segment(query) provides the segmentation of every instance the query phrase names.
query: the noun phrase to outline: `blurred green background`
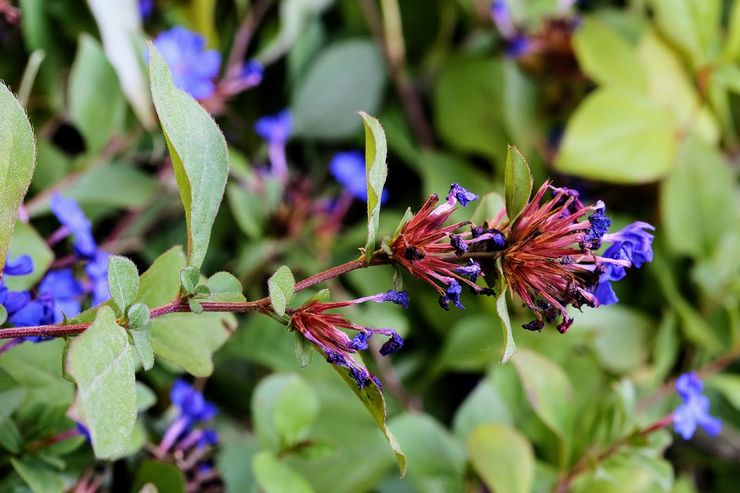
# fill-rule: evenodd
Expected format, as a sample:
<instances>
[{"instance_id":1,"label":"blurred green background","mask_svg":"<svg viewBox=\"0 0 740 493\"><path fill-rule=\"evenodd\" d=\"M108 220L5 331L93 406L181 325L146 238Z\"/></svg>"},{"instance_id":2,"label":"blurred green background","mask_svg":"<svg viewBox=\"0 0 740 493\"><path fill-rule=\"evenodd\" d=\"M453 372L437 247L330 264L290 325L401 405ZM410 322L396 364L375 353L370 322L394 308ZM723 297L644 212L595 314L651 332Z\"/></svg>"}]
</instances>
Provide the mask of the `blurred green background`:
<instances>
[{"instance_id":1,"label":"blurred green background","mask_svg":"<svg viewBox=\"0 0 740 493\"><path fill-rule=\"evenodd\" d=\"M570 492L735 492L740 479L740 216L737 180L740 142L740 2L729 0L584 0L569 8L554 0L508 1L515 36L502 32L492 20L490 2L472 0L310 0L158 1L143 22L133 1L20 0L18 7L0 0L0 75L26 106L37 136L38 164L26 205L33 228L16 230L15 249L31 252L53 228L47 201L53 189L76 199L92 219L104 250L133 257L142 271L169 247L185 241L185 224L163 137L154 121L143 56L144 40L179 24L202 34L226 59L238 43L247 59L264 63L264 78L258 86L209 106L227 139L232 156L231 180L214 228L204 273L228 270L243 282L248 300L264 296L267 276L286 263L299 279L356 257L366 234L364 203L355 200L337 225L311 213L308 205L336 199L342 190L327 170L333 153L365 146L358 109L379 117L389 144L388 200L381 213L381 234L391 234L407 206L415 210L429 193L445 193L453 181L480 195L503 189L503 164L508 143L518 146L531 165L537 187L547 178L580 191L587 201L604 200L617 228L637 219L656 225L655 260L617 285L619 304L579 313L566 336L549 329L537 334L518 329L530 316L516 303L509 303L519 354L507 365L498 365L503 341L493 299L468 297L465 312L439 310L436 292L412 278L404 279L413 301L408 312L381 305L355 307L348 312L357 323L397 329L408 341L402 352L388 360L366 361L385 383L391 427L409 458L408 476L400 480L392 453L363 405L320 357L301 369L294 354L294 338L272 320L254 315L239 317L239 328L225 341L207 341L206 362L213 358L213 374L199 383L221 411L217 423L222 439L215 461L227 492L551 492L560 478L585 458L589 466L575 477ZM598 457L612 445L676 407L671 379L691 369L703 369L712 411L724 421L723 433L712 439L700 433L686 443L667 430L627 443L604 461ZM15 416L21 422L63 415L73 395L57 364L64 344L56 340L0 355L0 366L33 393L38 414ZM126 491L159 433L172 379L182 367L159 361L153 370L137 376L159 399L140 419L140 439L129 458L97 466L106 481L100 491ZM257 118L287 108L293 116L293 133L286 150L292 177L287 187L254 188L267 157L267 147L252 129ZM374 294L392 287L391 267L358 270L328 284L336 300ZM31 474L51 474L69 488L94 460L88 446L48 451L47 463ZM27 491L28 485L7 462L18 453L0 436L1 491ZM470 207L455 214L461 221L475 212Z\"/></svg>"}]
</instances>

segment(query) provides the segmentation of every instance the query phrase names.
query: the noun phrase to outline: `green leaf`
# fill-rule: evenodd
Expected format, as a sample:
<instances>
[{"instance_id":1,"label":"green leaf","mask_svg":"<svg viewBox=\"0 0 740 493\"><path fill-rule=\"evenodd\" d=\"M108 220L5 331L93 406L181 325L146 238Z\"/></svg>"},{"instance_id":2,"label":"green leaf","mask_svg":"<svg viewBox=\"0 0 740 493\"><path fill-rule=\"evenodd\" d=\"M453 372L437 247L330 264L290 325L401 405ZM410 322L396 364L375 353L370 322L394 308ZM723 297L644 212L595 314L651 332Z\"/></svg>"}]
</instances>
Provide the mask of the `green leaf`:
<instances>
[{"instance_id":1,"label":"green leaf","mask_svg":"<svg viewBox=\"0 0 740 493\"><path fill-rule=\"evenodd\" d=\"M319 415L319 401L312 387L302 378L295 374L273 374L260 381L252 395L252 409L254 421L255 432L262 447L278 452L283 449L287 449L307 439Z\"/></svg>"},{"instance_id":2,"label":"green leaf","mask_svg":"<svg viewBox=\"0 0 740 493\"><path fill-rule=\"evenodd\" d=\"M499 213L504 212L504 220L508 217L505 211L506 207L504 198L499 193L491 192L482 196L476 209L470 221L477 225L483 224L483 222L490 221L497 217Z\"/></svg>"},{"instance_id":3,"label":"green leaf","mask_svg":"<svg viewBox=\"0 0 740 493\"><path fill-rule=\"evenodd\" d=\"M719 391L736 409L740 410L740 376L729 374L717 374L710 377L706 381L706 385Z\"/></svg>"},{"instance_id":4,"label":"green leaf","mask_svg":"<svg viewBox=\"0 0 740 493\"><path fill-rule=\"evenodd\" d=\"M294 335L295 336L294 343L294 352L297 360L302 369L306 367L311 363L313 355L313 350L308 340L299 332L295 330Z\"/></svg>"},{"instance_id":5,"label":"green leaf","mask_svg":"<svg viewBox=\"0 0 740 493\"><path fill-rule=\"evenodd\" d=\"M4 324L7 320L8 314L7 309L3 306L5 305L0 305L0 325Z\"/></svg>"},{"instance_id":6,"label":"green leaf","mask_svg":"<svg viewBox=\"0 0 740 493\"><path fill-rule=\"evenodd\" d=\"M129 1L110 3L106 0L87 0L100 32L105 53L116 72L121 85L122 90L140 121L145 128L150 129L154 127L155 121L151 106L150 93L143 70L142 60L144 33L141 26L141 19L137 3Z\"/></svg>"},{"instance_id":7,"label":"green leaf","mask_svg":"<svg viewBox=\"0 0 740 493\"><path fill-rule=\"evenodd\" d=\"M199 269L193 266L187 266L180 270L180 282L182 287L185 292L190 295L194 295L198 286L200 282L200 274Z\"/></svg>"},{"instance_id":8,"label":"green leaf","mask_svg":"<svg viewBox=\"0 0 740 493\"><path fill-rule=\"evenodd\" d=\"M151 342L151 328L148 324L147 326L131 330L129 332L132 338L136 352L144 370L148 371L154 366L154 354Z\"/></svg>"},{"instance_id":9,"label":"green leaf","mask_svg":"<svg viewBox=\"0 0 740 493\"><path fill-rule=\"evenodd\" d=\"M379 222L380 210L381 206L380 201L388 172L386 160L387 154L387 144L385 134L379 121L366 113L360 112L365 127L365 148L366 178L368 193L367 207L368 223L368 235L365 247L365 255L368 260L374 251Z\"/></svg>"},{"instance_id":10,"label":"green leaf","mask_svg":"<svg viewBox=\"0 0 740 493\"><path fill-rule=\"evenodd\" d=\"M110 459L120 457L128 443L136 421L137 413L135 382L135 359L133 347L129 343L126 330L116 324L116 316L112 309L103 305L98 311L95 321L88 329L72 341L67 357L67 370L74 378L78 386L78 393L75 407L80 419L89 430L96 457Z\"/></svg>"},{"instance_id":11,"label":"green leaf","mask_svg":"<svg viewBox=\"0 0 740 493\"><path fill-rule=\"evenodd\" d=\"M528 440L512 427L496 424L488 424L477 428L472 432L467 442L467 448L474 468L489 490L499 493L531 493L534 479L535 463L534 453Z\"/></svg>"},{"instance_id":12,"label":"green leaf","mask_svg":"<svg viewBox=\"0 0 740 493\"><path fill-rule=\"evenodd\" d=\"M150 323L150 311L148 307L142 303L136 303L131 305L127 312L128 325L130 329L139 329L147 327Z\"/></svg>"},{"instance_id":13,"label":"green leaf","mask_svg":"<svg viewBox=\"0 0 740 493\"><path fill-rule=\"evenodd\" d=\"M531 194L533 184L533 180L529 166L524 158L516 147L509 145L505 164L504 175L505 198L507 214L512 222L514 222L528 202Z\"/></svg>"},{"instance_id":14,"label":"green leaf","mask_svg":"<svg viewBox=\"0 0 740 493\"><path fill-rule=\"evenodd\" d=\"M542 421L545 425L559 437L561 444L560 462L562 467L568 461L574 428L573 388L566 374L560 367L542 355L529 350L521 350L512 360L523 386L527 398L534 412Z\"/></svg>"},{"instance_id":15,"label":"green leaf","mask_svg":"<svg viewBox=\"0 0 740 493\"><path fill-rule=\"evenodd\" d=\"M304 137L332 140L348 137L356 133L361 127L354 114L359 110L370 113L376 112L379 107L385 80L385 64L374 42L366 39L354 39L342 41L326 48L317 58L297 85L291 99L294 133Z\"/></svg>"},{"instance_id":16,"label":"green leaf","mask_svg":"<svg viewBox=\"0 0 740 493\"><path fill-rule=\"evenodd\" d=\"M593 17L586 17L573 37L573 46L580 66L585 73L595 81L602 85L640 92L644 92L648 88L644 73L633 47L613 29L605 23Z\"/></svg>"},{"instance_id":17,"label":"green leaf","mask_svg":"<svg viewBox=\"0 0 740 493\"><path fill-rule=\"evenodd\" d=\"M241 283L235 276L227 272L217 272L208 279L206 285L211 293L207 296L208 301L229 302L242 302L246 301Z\"/></svg>"},{"instance_id":18,"label":"green leaf","mask_svg":"<svg viewBox=\"0 0 740 493\"><path fill-rule=\"evenodd\" d=\"M18 291L30 289L39 282L54 259L54 254L48 246L45 241L33 227L29 224L18 221L16 224L9 248L9 252L14 255L21 253L32 257L34 269L32 273L24 276L9 276L3 279L3 281L9 290Z\"/></svg>"},{"instance_id":19,"label":"green leaf","mask_svg":"<svg viewBox=\"0 0 740 493\"><path fill-rule=\"evenodd\" d=\"M18 211L30 184L35 166L36 155L33 131L27 116L24 110L15 97L4 84L0 82L0 147L3 151L0 155L0 279L5 265L8 248L16 222Z\"/></svg>"},{"instance_id":20,"label":"green leaf","mask_svg":"<svg viewBox=\"0 0 740 493\"><path fill-rule=\"evenodd\" d=\"M138 381L136 383L137 407L138 412L143 412L149 409L154 406L157 402L157 396L149 387Z\"/></svg>"},{"instance_id":21,"label":"green leaf","mask_svg":"<svg viewBox=\"0 0 740 493\"><path fill-rule=\"evenodd\" d=\"M285 0L280 3L279 14L280 18L280 28L277 34L259 54L257 59L267 64L278 59L291 49L309 24L315 21L324 10L332 4L334 0Z\"/></svg>"},{"instance_id":22,"label":"green leaf","mask_svg":"<svg viewBox=\"0 0 740 493\"><path fill-rule=\"evenodd\" d=\"M260 490L266 493L313 493L314 491L306 479L297 473L287 465L277 459L271 452L266 451L262 451L253 456L252 465Z\"/></svg>"},{"instance_id":23,"label":"green leaf","mask_svg":"<svg viewBox=\"0 0 740 493\"><path fill-rule=\"evenodd\" d=\"M200 314L184 313L175 313L156 318L152 322L151 344L156 355L181 367L189 373L198 377L209 377L213 371L212 354L222 346L236 326L236 320L233 314L208 312Z\"/></svg>"},{"instance_id":24,"label":"green leaf","mask_svg":"<svg viewBox=\"0 0 740 493\"><path fill-rule=\"evenodd\" d=\"M286 308L288 304L292 299L294 295L295 280L291 271L287 266L281 266L268 280L268 290L272 305L276 313L281 316L285 315Z\"/></svg>"},{"instance_id":25,"label":"green leaf","mask_svg":"<svg viewBox=\"0 0 740 493\"><path fill-rule=\"evenodd\" d=\"M727 159L716 149L693 135L685 140L679 150L676 168L661 185L660 205L664 228L669 244L674 251L695 257L707 257L713 253L719 242L732 226L738 224L738 208L731 205L736 201L733 172Z\"/></svg>"},{"instance_id":26,"label":"green leaf","mask_svg":"<svg viewBox=\"0 0 740 493\"><path fill-rule=\"evenodd\" d=\"M441 424L427 414L405 413L392 419L389 424L405 452L408 459L409 477L416 487L416 491L463 492L463 479L465 468L465 452L462 446Z\"/></svg>"},{"instance_id":27,"label":"green leaf","mask_svg":"<svg viewBox=\"0 0 740 493\"><path fill-rule=\"evenodd\" d=\"M183 473L179 468L172 464L152 460L148 460L143 462L137 471L131 492L139 492L145 485L150 484L154 485L159 493L185 493L185 478Z\"/></svg>"},{"instance_id":28,"label":"green leaf","mask_svg":"<svg viewBox=\"0 0 740 493\"><path fill-rule=\"evenodd\" d=\"M466 398L458 408L453 421L453 428L456 435L465 441L473 430L481 425L495 423L506 425L512 425L514 420L510 409L505 399L492 380L487 377L480 381L475 388Z\"/></svg>"},{"instance_id":29,"label":"green leaf","mask_svg":"<svg viewBox=\"0 0 740 493\"><path fill-rule=\"evenodd\" d=\"M185 212L188 231L188 264L199 269L207 252L212 227L222 199L227 179L229 159L226 141L215 122L200 104L189 95L176 87L166 62L155 46L150 43L150 76L154 102L165 136L175 172L177 182Z\"/></svg>"},{"instance_id":30,"label":"green leaf","mask_svg":"<svg viewBox=\"0 0 740 493\"><path fill-rule=\"evenodd\" d=\"M500 357L501 336L492 326L490 316L481 314L462 318L455 322L447 336L435 366L435 370L478 371L486 368Z\"/></svg>"},{"instance_id":31,"label":"green leaf","mask_svg":"<svg viewBox=\"0 0 740 493\"><path fill-rule=\"evenodd\" d=\"M108 269L108 285L111 296L122 314L126 314L126 309L132 304L138 295L139 287L139 274L136 265L129 259L125 257L116 255L109 256Z\"/></svg>"},{"instance_id":32,"label":"green leaf","mask_svg":"<svg viewBox=\"0 0 740 493\"><path fill-rule=\"evenodd\" d=\"M395 455L401 473L401 477L405 476L407 469L407 460L396 438L388 427L386 421L387 416L385 399L380 388L373 382L362 389L359 389L357 383L351 375L349 368L333 365L330 366L340 375L345 382L352 390L368 410L380 429L383 433Z\"/></svg>"},{"instance_id":33,"label":"green leaf","mask_svg":"<svg viewBox=\"0 0 740 493\"><path fill-rule=\"evenodd\" d=\"M85 139L87 152L94 154L103 149L113 135L121 131L126 117L127 106L119 85L118 78L108 61L99 43L86 32L80 36L76 57L69 76L68 99L70 118Z\"/></svg>"},{"instance_id":34,"label":"green leaf","mask_svg":"<svg viewBox=\"0 0 740 493\"><path fill-rule=\"evenodd\" d=\"M501 364L505 363L518 351L514 340L511 323L508 311L506 296L507 287L502 268L500 258L496 263L498 275L497 287L496 289L498 293L496 297L496 311L500 321L503 332L504 346L504 350L501 359Z\"/></svg>"},{"instance_id":35,"label":"green leaf","mask_svg":"<svg viewBox=\"0 0 740 493\"><path fill-rule=\"evenodd\" d=\"M722 12L722 2L697 0L651 0L650 3L654 10L657 23L663 35L667 36L670 41L684 51L697 71L717 57L718 53L718 39L722 30L721 24Z\"/></svg>"},{"instance_id":36,"label":"green leaf","mask_svg":"<svg viewBox=\"0 0 740 493\"><path fill-rule=\"evenodd\" d=\"M25 399L28 393L26 389L22 387L14 380L10 376L7 372L0 370L0 423L9 418L21 405Z\"/></svg>"},{"instance_id":37,"label":"green leaf","mask_svg":"<svg viewBox=\"0 0 740 493\"><path fill-rule=\"evenodd\" d=\"M186 259L181 247L177 246L170 249L158 257L146 272L141 275L139 292L136 301L151 307L163 305L172 302L178 295L180 288L180 271L185 265Z\"/></svg>"},{"instance_id":38,"label":"green leaf","mask_svg":"<svg viewBox=\"0 0 740 493\"><path fill-rule=\"evenodd\" d=\"M61 493L67 490L64 478L61 473L52 469L48 463L36 458L23 458L25 459L10 458L10 462L17 473L26 483L33 493Z\"/></svg>"},{"instance_id":39,"label":"green leaf","mask_svg":"<svg viewBox=\"0 0 740 493\"><path fill-rule=\"evenodd\" d=\"M676 145L674 119L662 108L639 94L606 88L595 91L584 100L569 121L560 151L556 160L556 167L558 171L592 179L625 184L651 182L663 177L671 168Z\"/></svg>"},{"instance_id":40,"label":"green leaf","mask_svg":"<svg viewBox=\"0 0 740 493\"><path fill-rule=\"evenodd\" d=\"M443 140L456 149L467 152L481 153L487 157L503 161L503 152L507 143L503 112L503 72L501 62L492 56L466 56L451 57L445 61L434 88L433 103L435 126Z\"/></svg>"}]
</instances>

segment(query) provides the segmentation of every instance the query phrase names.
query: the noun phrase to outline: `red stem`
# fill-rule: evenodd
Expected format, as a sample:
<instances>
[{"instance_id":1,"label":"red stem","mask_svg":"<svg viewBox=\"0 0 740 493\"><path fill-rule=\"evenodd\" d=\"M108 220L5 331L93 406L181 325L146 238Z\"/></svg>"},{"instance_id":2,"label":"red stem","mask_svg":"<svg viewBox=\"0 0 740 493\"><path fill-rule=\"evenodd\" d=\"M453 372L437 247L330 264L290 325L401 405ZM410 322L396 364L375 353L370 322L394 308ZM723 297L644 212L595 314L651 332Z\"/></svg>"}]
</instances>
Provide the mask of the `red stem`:
<instances>
[{"instance_id":1,"label":"red stem","mask_svg":"<svg viewBox=\"0 0 740 493\"><path fill-rule=\"evenodd\" d=\"M61 337L80 334L89 327L92 323L77 323L79 324L58 325L58 324L0 329L0 339L12 339L28 337ZM303 290L351 271L370 266L387 264L389 260L383 256L376 255L369 262L362 259L354 260L329 269L314 275L299 282L295 285L295 292ZM204 311L212 312L251 313L249 312L267 313L272 312L269 296L255 301L237 302L204 302L200 303ZM188 301L178 299L168 304L153 308L149 314L152 319L171 313L180 312L191 312ZM13 346L8 343L0 348L0 352Z\"/></svg>"}]
</instances>

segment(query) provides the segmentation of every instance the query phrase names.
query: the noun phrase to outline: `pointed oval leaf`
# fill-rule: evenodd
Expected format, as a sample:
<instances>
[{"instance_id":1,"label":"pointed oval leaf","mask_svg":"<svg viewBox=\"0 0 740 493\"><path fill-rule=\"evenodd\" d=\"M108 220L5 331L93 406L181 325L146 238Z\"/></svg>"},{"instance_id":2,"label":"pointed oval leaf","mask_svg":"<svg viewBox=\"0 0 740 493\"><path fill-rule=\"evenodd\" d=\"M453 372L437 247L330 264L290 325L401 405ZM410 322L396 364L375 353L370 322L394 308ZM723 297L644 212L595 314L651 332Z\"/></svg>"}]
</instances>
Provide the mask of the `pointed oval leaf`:
<instances>
[{"instance_id":1,"label":"pointed oval leaf","mask_svg":"<svg viewBox=\"0 0 740 493\"><path fill-rule=\"evenodd\" d=\"M272 452L266 451L262 451L253 456L252 465L257 482L260 487L260 491L267 493L314 493L314 490L306 479L286 464L280 461Z\"/></svg>"},{"instance_id":2,"label":"pointed oval leaf","mask_svg":"<svg viewBox=\"0 0 740 493\"><path fill-rule=\"evenodd\" d=\"M535 461L532 447L528 440L514 429L507 426L496 424L488 424L476 428L471 434L467 443L467 448L474 468L489 490L499 493L528 493L532 491L535 467Z\"/></svg>"},{"instance_id":3,"label":"pointed oval leaf","mask_svg":"<svg viewBox=\"0 0 740 493\"><path fill-rule=\"evenodd\" d=\"M515 221L528 202L531 195L533 180L529 166L526 160L516 147L509 145L505 165L504 175L505 195L505 200L507 213L511 221Z\"/></svg>"},{"instance_id":4,"label":"pointed oval leaf","mask_svg":"<svg viewBox=\"0 0 740 493\"><path fill-rule=\"evenodd\" d=\"M268 289L273 308L278 315L283 316L285 313L287 305L294 296L295 281L292 273L287 266L282 266L268 279Z\"/></svg>"},{"instance_id":5,"label":"pointed oval leaf","mask_svg":"<svg viewBox=\"0 0 740 493\"><path fill-rule=\"evenodd\" d=\"M210 239L211 229L220 205L226 184L229 164L226 141L214 120L192 97L175 86L169 67L157 49L150 43L150 74L154 104L163 129L172 161L178 186L185 211L188 233L188 264L199 269L204 259Z\"/></svg>"},{"instance_id":6,"label":"pointed oval leaf","mask_svg":"<svg viewBox=\"0 0 740 493\"><path fill-rule=\"evenodd\" d=\"M36 155L33 131L27 116L17 99L4 84L0 82L0 150L0 215L0 279L6 260L8 247L15 226L18 210L28 189L32 178L36 160Z\"/></svg>"},{"instance_id":7,"label":"pointed oval leaf","mask_svg":"<svg viewBox=\"0 0 740 493\"><path fill-rule=\"evenodd\" d=\"M113 255L109 257L108 270L108 283L111 296L122 314L126 314L126 309L132 304L138 295L139 287L139 274L136 265L129 259L122 256Z\"/></svg>"},{"instance_id":8,"label":"pointed oval leaf","mask_svg":"<svg viewBox=\"0 0 740 493\"><path fill-rule=\"evenodd\" d=\"M380 200L387 175L387 144L384 131L379 121L375 118L363 112L359 112L365 127L365 149L366 175L368 195L367 205L368 223L368 235L365 247L365 256L369 259L374 251L380 215Z\"/></svg>"},{"instance_id":9,"label":"pointed oval leaf","mask_svg":"<svg viewBox=\"0 0 740 493\"><path fill-rule=\"evenodd\" d=\"M96 457L112 459L120 456L125 452L136 421L137 413L137 404L135 384L135 359L134 348L130 345L126 330L117 324L115 314L109 306L102 306L98 311L94 323L71 343L67 358L67 370L77 383L78 391L75 409L90 433L92 444Z\"/></svg>"}]
</instances>

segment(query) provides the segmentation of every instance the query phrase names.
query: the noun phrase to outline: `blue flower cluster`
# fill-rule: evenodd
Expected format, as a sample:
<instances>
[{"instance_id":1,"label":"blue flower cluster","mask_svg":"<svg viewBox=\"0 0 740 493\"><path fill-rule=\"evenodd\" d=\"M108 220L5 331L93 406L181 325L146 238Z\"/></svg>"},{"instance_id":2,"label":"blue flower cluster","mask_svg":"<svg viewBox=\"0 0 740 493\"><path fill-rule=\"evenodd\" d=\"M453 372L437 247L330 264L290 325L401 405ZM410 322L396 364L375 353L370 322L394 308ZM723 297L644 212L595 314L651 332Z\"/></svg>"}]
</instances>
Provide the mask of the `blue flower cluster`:
<instances>
[{"instance_id":1,"label":"blue flower cluster","mask_svg":"<svg viewBox=\"0 0 740 493\"><path fill-rule=\"evenodd\" d=\"M722 423L719 419L709 415L709 399L701 393L704 385L695 372L682 374L676 381L675 388L683 403L673 413L674 430L686 440L690 439L695 433L697 426L701 426L708 435L715 436L721 431Z\"/></svg>"},{"instance_id":2,"label":"blue flower cluster","mask_svg":"<svg viewBox=\"0 0 740 493\"><path fill-rule=\"evenodd\" d=\"M154 44L161 53L171 70L175 85L197 99L205 99L214 94L216 87L214 80L219 72L221 64L221 54L216 50L207 50L205 38L198 33L192 32L181 26L177 26L169 30L161 33L154 39Z\"/></svg>"},{"instance_id":3,"label":"blue flower cluster","mask_svg":"<svg viewBox=\"0 0 740 493\"><path fill-rule=\"evenodd\" d=\"M612 259L629 261L633 267L640 268L644 263L652 261L653 255L652 247L653 236L649 231L655 230L653 226L645 222L637 221L627 226L620 231L615 233L601 235L604 242L613 242L604 252L602 257ZM616 303L618 299L610 283L620 280L626 276L626 268L616 264L604 264L594 294L598 299L600 304L605 305Z\"/></svg>"},{"instance_id":4,"label":"blue flower cluster","mask_svg":"<svg viewBox=\"0 0 740 493\"><path fill-rule=\"evenodd\" d=\"M73 250L78 258L85 262L85 272L88 280L84 284L77 279L72 268L65 268L48 271L38 285L33 295L31 291L10 291L4 283L0 283L0 303L7 309L9 322L16 326L35 326L62 322L65 317L72 317L80 313L84 297L90 293L92 305L100 304L109 298L107 279L107 271L108 255L99 249L92 234L92 226L76 202L56 194L51 199L51 209L63 226L61 232L63 236L73 234ZM34 268L31 257L23 255L8 261L5 270L6 275L26 275L32 273ZM33 337L25 339L33 342L39 342L42 338Z\"/></svg>"},{"instance_id":5,"label":"blue flower cluster","mask_svg":"<svg viewBox=\"0 0 740 493\"><path fill-rule=\"evenodd\" d=\"M357 199L367 202L368 195L366 173L365 159L363 155L360 151L352 150L353 151L339 152L334 155L329 166L329 170L336 180L345 190L348 194ZM385 203L388 198L387 190L384 189L381 195L381 204Z\"/></svg>"},{"instance_id":6,"label":"blue flower cluster","mask_svg":"<svg viewBox=\"0 0 740 493\"><path fill-rule=\"evenodd\" d=\"M289 110L284 110L274 115L270 115L259 118L256 122L254 127L256 134L271 144L285 145L292 132L292 116Z\"/></svg>"},{"instance_id":7,"label":"blue flower cluster","mask_svg":"<svg viewBox=\"0 0 740 493\"><path fill-rule=\"evenodd\" d=\"M208 421L217 415L217 408L211 403L204 399L203 394L195 389L184 380L178 379L174 383L171 389L170 396L172 403L178 410L181 417L185 418L188 424L188 428L201 422Z\"/></svg>"}]
</instances>

